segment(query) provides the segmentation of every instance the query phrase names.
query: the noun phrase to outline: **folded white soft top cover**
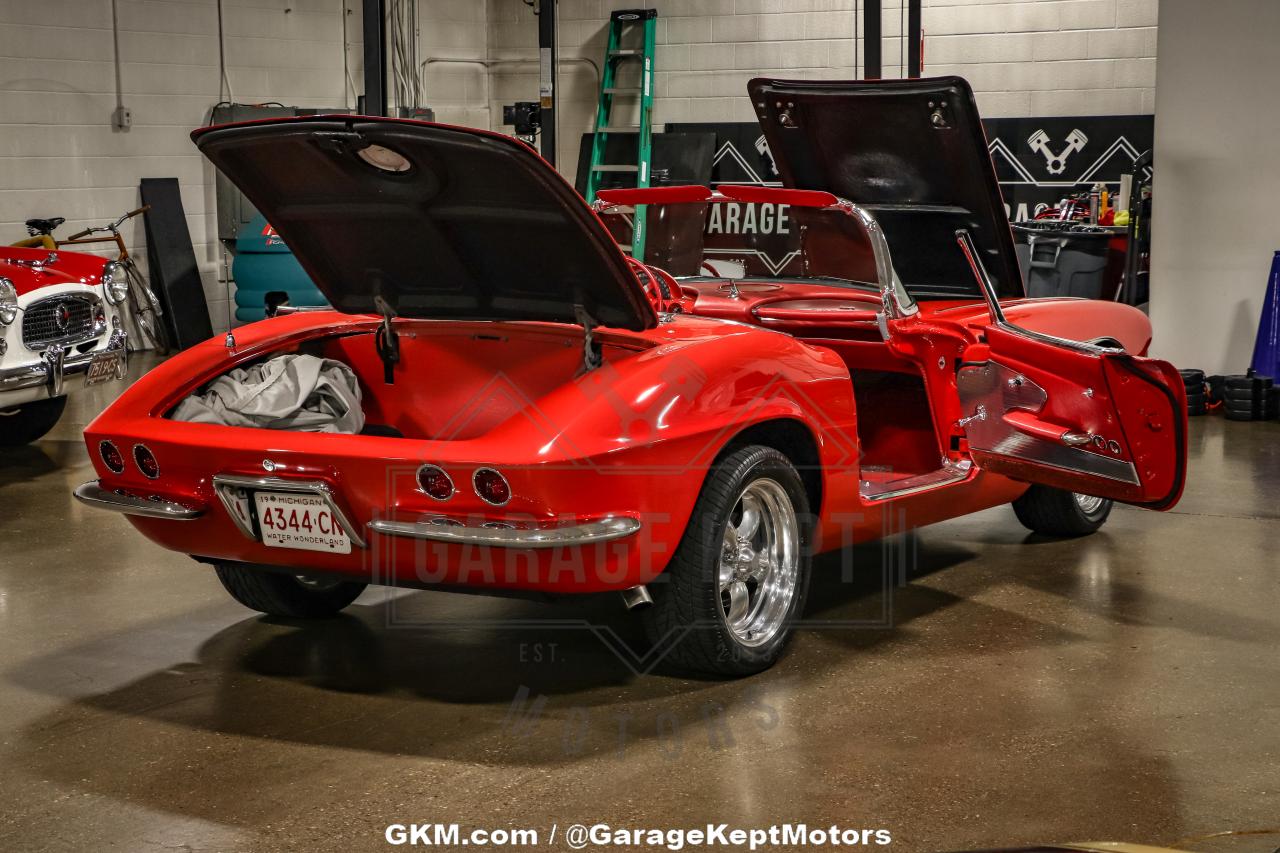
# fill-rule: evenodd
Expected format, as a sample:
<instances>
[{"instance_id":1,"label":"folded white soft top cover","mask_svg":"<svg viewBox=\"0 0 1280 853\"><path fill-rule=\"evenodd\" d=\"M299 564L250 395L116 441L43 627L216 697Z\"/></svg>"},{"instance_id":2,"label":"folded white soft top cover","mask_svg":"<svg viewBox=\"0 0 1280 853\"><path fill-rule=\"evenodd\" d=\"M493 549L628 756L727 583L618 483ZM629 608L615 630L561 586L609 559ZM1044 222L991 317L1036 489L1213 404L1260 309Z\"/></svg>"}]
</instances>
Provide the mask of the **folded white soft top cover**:
<instances>
[{"instance_id":1,"label":"folded white soft top cover","mask_svg":"<svg viewBox=\"0 0 1280 853\"><path fill-rule=\"evenodd\" d=\"M189 396L174 411L173 420L223 425L312 432L359 433L365 426L359 384L352 370L339 361L307 355L284 354L246 368L237 368L213 381L206 391Z\"/></svg>"}]
</instances>

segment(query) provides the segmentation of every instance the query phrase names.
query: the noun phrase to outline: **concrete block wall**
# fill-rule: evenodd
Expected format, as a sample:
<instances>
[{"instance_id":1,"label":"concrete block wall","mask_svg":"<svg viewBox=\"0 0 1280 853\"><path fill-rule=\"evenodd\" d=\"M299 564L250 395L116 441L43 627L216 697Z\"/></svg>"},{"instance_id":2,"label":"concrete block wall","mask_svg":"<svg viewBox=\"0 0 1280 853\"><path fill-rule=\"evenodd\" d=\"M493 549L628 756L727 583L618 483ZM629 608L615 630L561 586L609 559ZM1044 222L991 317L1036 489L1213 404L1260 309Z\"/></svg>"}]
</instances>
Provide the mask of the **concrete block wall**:
<instances>
[{"instance_id":1,"label":"concrete block wall","mask_svg":"<svg viewBox=\"0 0 1280 853\"><path fill-rule=\"evenodd\" d=\"M419 49L423 70L422 85L423 103L433 108L439 121L452 124L488 128L490 124L488 103L489 99L488 49L487 9L483 0L419 0Z\"/></svg>"},{"instance_id":2,"label":"concrete block wall","mask_svg":"<svg viewBox=\"0 0 1280 853\"><path fill-rule=\"evenodd\" d=\"M212 171L187 138L191 130L206 123L220 89L217 0L118 0L124 103L132 110L133 126L125 132L111 129L111 115L115 106L111 0L44 0L0 3L0 225L0 244L26 236L22 222L29 217L65 216L68 220L59 233L67 235L87 224L99 224L139 205L138 182L142 177L177 177L215 328L226 328L227 285L219 282L222 251L217 239ZM355 105L355 92L343 70L343 7L347 7L350 76L358 88L361 75L359 0L223 0L227 75L235 101L246 103L269 101L312 107ZM132 251L145 266L144 231L140 220L133 220L125 232Z\"/></svg>"},{"instance_id":3,"label":"concrete block wall","mask_svg":"<svg viewBox=\"0 0 1280 853\"><path fill-rule=\"evenodd\" d=\"M45 0L0 5L0 244L24 235L22 220L34 216L66 216L66 231L107 220L136 205L140 177L178 176L215 326L226 326L228 285L220 281L221 253L216 234L213 174L186 138L226 92L218 75L218 0L118 0L124 102L133 112L133 128L114 132L109 121L115 104L110 0ZM1151 112L1153 104L1157 0L925 0L926 72L963 74L975 83L984 112L1000 116ZM675 0L659 4L656 119L660 122L752 120L743 86L752 75L852 78L864 47L855 32L854 0ZM362 86L360 0L222 0L227 77L236 102L276 101L305 107L352 106ZM536 17L523 0L418 0L420 58L425 61L423 99L443 121L501 130L502 104L537 98ZM590 62L601 62L608 11L647 4L655 0L561 0L560 164L568 176L575 171L579 134L591 129L598 83ZM884 74L899 74L902 0L884 0ZM132 249L145 260L141 223L132 223L126 232Z\"/></svg>"},{"instance_id":4,"label":"concrete block wall","mask_svg":"<svg viewBox=\"0 0 1280 853\"><path fill-rule=\"evenodd\" d=\"M998 117L1152 113L1154 105L1157 0L924 0L925 74L962 74L974 84L983 114ZM855 0L682 0L664 3L652 0L559 0L561 58L602 59L608 14L615 8L655 7L659 9L655 118L658 122L751 121L754 117L745 94L745 82L756 74L800 78L852 78L863 65L863 41L856 32ZM592 128L596 94L594 72L587 66L575 65L561 72L559 159L565 174L574 174L579 134ZM536 18L523 0L488 0L488 55L492 59L532 58L536 52ZM501 104L537 98L537 66L506 65L494 68L489 104L491 118L500 130ZM882 24L884 77L901 77L903 0L885 0Z\"/></svg>"}]
</instances>

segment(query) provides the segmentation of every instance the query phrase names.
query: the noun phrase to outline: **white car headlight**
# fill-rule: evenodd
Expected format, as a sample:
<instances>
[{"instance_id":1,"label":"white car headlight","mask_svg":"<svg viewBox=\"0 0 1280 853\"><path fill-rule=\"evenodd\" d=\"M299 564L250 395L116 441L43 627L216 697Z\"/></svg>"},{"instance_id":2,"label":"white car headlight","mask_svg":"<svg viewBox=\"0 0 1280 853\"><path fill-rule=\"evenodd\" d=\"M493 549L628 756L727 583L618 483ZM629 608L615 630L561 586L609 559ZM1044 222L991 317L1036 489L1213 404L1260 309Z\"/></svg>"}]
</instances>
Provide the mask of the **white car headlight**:
<instances>
[{"instance_id":1,"label":"white car headlight","mask_svg":"<svg viewBox=\"0 0 1280 853\"><path fill-rule=\"evenodd\" d=\"M127 274L122 264L115 261L108 261L104 267L101 279L108 302L113 305L118 305L123 302L128 293L129 285Z\"/></svg>"},{"instance_id":2,"label":"white car headlight","mask_svg":"<svg viewBox=\"0 0 1280 853\"><path fill-rule=\"evenodd\" d=\"M7 325L13 323L17 316L18 310L18 301L16 288L8 278L0 277L0 324Z\"/></svg>"}]
</instances>

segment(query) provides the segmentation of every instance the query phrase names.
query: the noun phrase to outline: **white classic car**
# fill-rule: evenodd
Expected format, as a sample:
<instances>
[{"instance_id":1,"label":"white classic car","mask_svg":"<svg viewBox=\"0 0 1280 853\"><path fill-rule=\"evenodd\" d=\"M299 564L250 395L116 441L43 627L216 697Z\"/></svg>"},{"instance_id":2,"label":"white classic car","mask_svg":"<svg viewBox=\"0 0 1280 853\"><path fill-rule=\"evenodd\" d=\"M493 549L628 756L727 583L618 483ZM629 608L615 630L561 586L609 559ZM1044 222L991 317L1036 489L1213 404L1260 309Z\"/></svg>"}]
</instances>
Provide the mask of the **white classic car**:
<instances>
[{"instance_id":1,"label":"white classic car","mask_svg":"<svg viewBox=\"0 0 1280 853\"><path fill-rule=\"evenodd\" d=\"M128 342L120 307L128 295L128 281L118 264L93 255L36 248L2 247L0 251L0 446L15 446L35 441L52 429L63 413L69 392L89 385L124 379L127 370Z\"/></svg>"}]
</instances>

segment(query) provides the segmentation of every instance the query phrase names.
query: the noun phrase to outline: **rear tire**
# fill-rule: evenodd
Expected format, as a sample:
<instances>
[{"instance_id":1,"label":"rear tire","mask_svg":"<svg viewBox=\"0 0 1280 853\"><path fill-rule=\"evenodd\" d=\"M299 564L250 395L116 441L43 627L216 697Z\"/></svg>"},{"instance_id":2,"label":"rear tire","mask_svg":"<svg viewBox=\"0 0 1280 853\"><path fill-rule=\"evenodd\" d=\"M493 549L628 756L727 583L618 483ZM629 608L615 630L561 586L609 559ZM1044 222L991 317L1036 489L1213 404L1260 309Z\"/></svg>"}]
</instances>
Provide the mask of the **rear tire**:
<instances>
[{"instance_id":1,"label":"rear tire","mask_svg":"<svg viewBox=\"0 0 1280 853\"><path fill-rule=\"evenodd\" d=\"M222 563L214 566L218 579L234 599L250 609L271 615L302 619L308 619L332 617L349 605L362 593L368 584L345 581L317 581L249 566Z\"/></svg>"},{"instance_id":2,"label":"rear tire","mask_svg":"<svg viewBox=\"0 0 1280 853\"><path fill-rule=\"evenodd\" d=\"M780 657L792 631L792 624L802 612L809 582L809 507L804 486L793 464L778 450L759 445L739 448L715 464L702 489L687 528L663 576L649 587L654 603L640 613L645 631L654 646L673 643L665 658L679 667L719 676L743 676L767 669Z\"/></svg>"},{"instance_id":3,"label":"rear tire","mask_svg":"<svg viewBox=\"0 0 1280 853\"><path fill-rule=\"evenodd\" d=\"M1078 537L1094 533L1106 522L1113 506L1113 500L1089 497L1042 485L1032 485L1023 496L1013 502L1012 506L1019 521L1032 532L1055 537Z\"/></svg>"},{"instance_id":4,"label":"rear tire","mask_svg":"<svg viewBox=\"0 0 1280 853\"><path fill-rule=\"evenodd\" d=\"M65 410L67 403L67 396L61 396L25 404L14 409L0 412L0 447L15 447L25 445L38 440L47 434L57 424Z\"/></svg>"}]
</instances>

